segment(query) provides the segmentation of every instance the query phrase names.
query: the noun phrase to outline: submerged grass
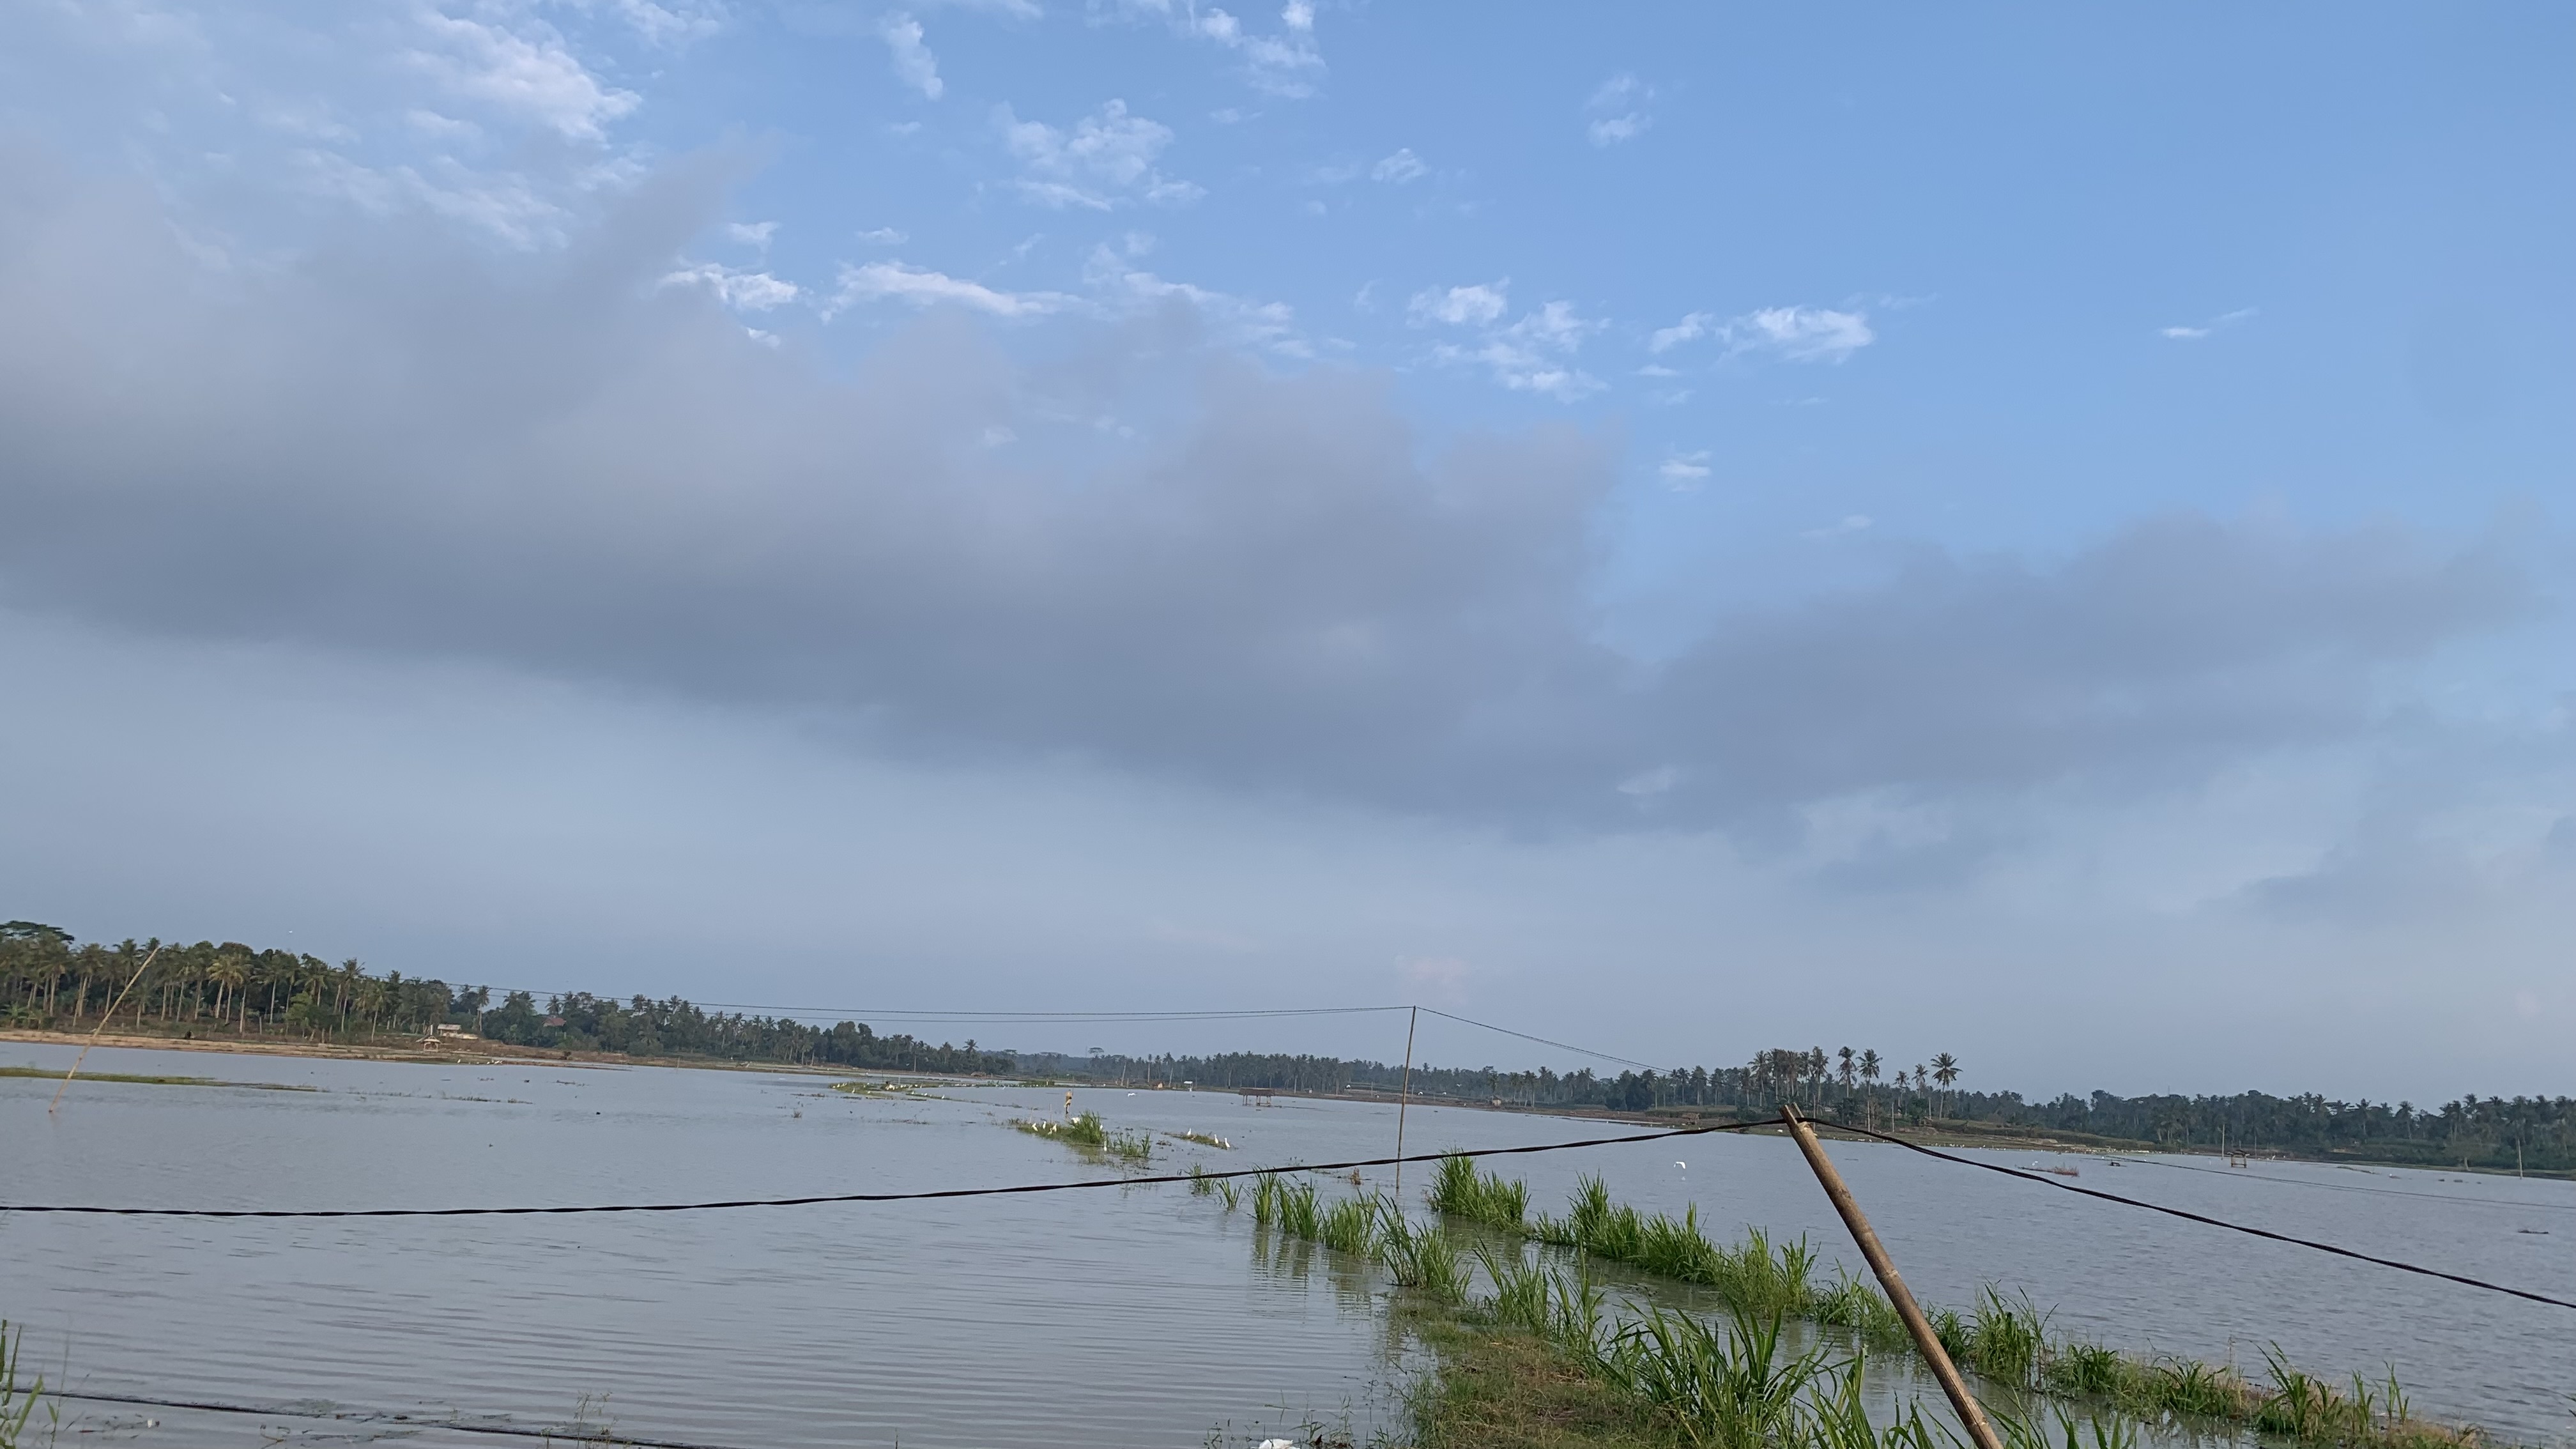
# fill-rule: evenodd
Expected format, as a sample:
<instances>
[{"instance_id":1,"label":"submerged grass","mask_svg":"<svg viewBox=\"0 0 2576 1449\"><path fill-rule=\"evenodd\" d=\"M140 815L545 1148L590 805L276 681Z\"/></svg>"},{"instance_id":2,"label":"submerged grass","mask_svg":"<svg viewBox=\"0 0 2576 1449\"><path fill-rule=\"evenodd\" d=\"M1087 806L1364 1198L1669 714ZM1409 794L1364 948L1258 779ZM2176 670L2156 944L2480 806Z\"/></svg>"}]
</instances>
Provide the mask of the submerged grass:
<instances>
[{"instance_id":1,"label":"submerged grass","mask_svg":"<svg viewBox=\"0 0 2576 1449\"><path fill-rule=\"evenodd\" d=\"M1416 1381L1408 1397L1415 1446L1426 1449L1546 1449L1580 1445L1622 1449L1964 1449L1958 1435L1916 1398L1905 1403L1883 1424L1873 1421L1863 1395L1866 1349L1845 1354L1825 1342L1797 1351L1788 1346L1784 1314L1737 1305L1720 1321L1662 1308L1606 1320L1597 1286L1529 1261L1520 1251L1485 1245L1476 1254L1494 1288L1490 1297L1443 1313L1415 1298L1407 1322L1438 1360L1439 1370ZM2055 1424L1992 1412L2009 1449L2135 1449L2135 1428L2114 1418L2057 1414Z\"/></svg>"},{"instance_id":2,"label":"submerged grass","mask_svg":"<svg viewBox=\"0 0 2576 1449\"><path fill-rule=\"evenodd\" d=\"M2305 1373L2271 1350L2265 1355L2269 1383L2257 1384L2231 1369L2184 1359L2139 1359L2099 1343L2051 1338L2048 1314L1989 1285L1967 1311L1928 1309L1937 1336L1953 1359L1993 1383L2143 1420L2226 1421L2311 1444L2396 1449L2461 1449L2483 1439L2481 1430L2416 1421L2393 1374L2377 1385L2355 1378L2348 1390ZM1469 1158L1443 1158L1428 1197L1436 1210L1580 1254L1712 1290L1739 1319L1731 1351L1756 1352L1762 1342L1751 1326L1795 1317L1844 1330L1858 1350L1912 1351L1900 1320L1880 1289L1838 1267L1827 1281L1805 1239L1776 1244L1758 1228L1729 1248L1708 1239L1691 1208L1680 1217L1644 1213L1613 1200L1601 1176L1583 1176L1564 1216L1526 1216L1526 1185L1479 1172ZM1496 1290L1483 1311L1494 1322L1572 1342L1550 1324L1581 1305L1581 1286L1507 1255L1480 1249L1476 1257ZM1716 1366L1719 1344L1681 1325L1648 1317L1634 1326L1627 1353L1651 1338L1658 1354L1696 1354ZM2053 1435L2034 1423L2012 1449L2080 1449L2077 1421L2061 1414Z\"/></svg>"},{"instance_id":3,"label":"submerged grass","mask_svg":"<svg viewBox=\"0 0 2576 1449\"><path fill-rule=\"evenodd\" d=\"M216 1087L252 1090L312 1092L320 1089L312 1085L247 1082L188 1076L131 1074L83 1071L77 1075L76 1081L135 1084ZM37 1078L56 1080L65 1075L60 1071L28 1065L0 1066L0 1078Z\"/></svg>"},{"instance_id":4,"label":"submerged grass","mask_svg":"<svg viewBox=\"0 0 2576 1449\"><path fill-rule=\"evenodd\" d=\"M1151 1134L1144 1132L1125 1133L1109 1130L1097 1113L1085 1112L1067 1120L1019 1119L1010 1125L1023 1132L1139 1165L1150 1160L1152 1145Z\"/></svg>"},{"instance_id":5,"label":"submerged grass","mask_svg":"<svg viewBox=\"0 0 2576 1449\"><path fill-rule=\"evenodd\" d=\"M24 1385L19 1381L19 1355L24 1331L16 1329L5 1319L0 1319L0 1449L16 1449L41 1401L46 1410L49 1428L59 1432L59 1406L46 1398L44 1382L40 1375Z\"/></svg>"}]
</instances>

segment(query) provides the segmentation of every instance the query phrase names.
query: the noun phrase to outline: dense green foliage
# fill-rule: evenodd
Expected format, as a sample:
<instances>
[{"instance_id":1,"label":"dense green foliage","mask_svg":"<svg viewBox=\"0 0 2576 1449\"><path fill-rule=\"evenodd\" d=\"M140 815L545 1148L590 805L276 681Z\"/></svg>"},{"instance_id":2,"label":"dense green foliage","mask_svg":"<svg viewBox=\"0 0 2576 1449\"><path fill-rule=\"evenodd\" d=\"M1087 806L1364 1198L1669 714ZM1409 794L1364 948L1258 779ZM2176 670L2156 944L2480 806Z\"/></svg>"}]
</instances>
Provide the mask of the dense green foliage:
<instances>
[{"instance_id":1,"label":"dense green foliage","mask_svg":"<svg viewBox=\"0 0 2576 1449\"><path fill-rule=\"evenodd\" d=\"M824 1029L788 1018L709 1013L681 999L620 1001L578 992L549 996L541 1008L531 992L510 992L494 1007L488 987L456 988L441 980L370 974L356 959L335 966L314 956L229 943L82 945L57 929L17 920L0 925L0 1022L15 1026L89 1030L113 1010L116 1023L142 1031L199 1036L231 1035L350 1042L424 1036L444 1026L523 1048L924 1071L1010 1073L1013 1059L975 1046L933 1045L905 1035L879 1036L864 1024L845 1021Z\"/></svg>"}]
</instances>

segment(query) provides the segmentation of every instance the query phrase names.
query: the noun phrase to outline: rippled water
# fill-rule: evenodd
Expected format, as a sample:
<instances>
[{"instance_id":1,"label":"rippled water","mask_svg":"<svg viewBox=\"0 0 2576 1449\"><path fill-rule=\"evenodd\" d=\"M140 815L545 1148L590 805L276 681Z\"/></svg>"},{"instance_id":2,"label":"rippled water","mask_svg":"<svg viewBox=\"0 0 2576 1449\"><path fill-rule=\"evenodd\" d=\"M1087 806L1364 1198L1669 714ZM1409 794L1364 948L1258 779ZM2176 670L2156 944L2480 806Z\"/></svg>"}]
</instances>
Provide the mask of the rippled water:
<instances>
[{"instance_id":1,"label":"rippled water","mask_svg":"<svg viewBox=\"0 0 2576 1449\"><path fill-rule=\"evenodd\" d=\"M1249 1250L1247 1226L1209 1199L1167 1187L922 1203L563 1218L269 1221L0 1216L0 1313L29 1327L27 1360L78 1389L549 1426L613 1423L623 1433L721 1444L1198 1445L1215 1429L1237 1442L1312 1419L1368 1432L1392 1402L1382 1282L1362 1270L1299 1271ZM0 1078L0 1200L152 1205L346 1207L660 1201L1009 1184L1100 1175L1067 1149L1002 1128L1009 1116L1061 1111L1061 1092L961 1088L947 1100L848 1097L812 1077L566 1064L446 1066L99 1050L89 1069L313 1085L307 1093L84 1082L48 1118L49 1081ZM2576 1314L2220 1232L1878 1147L1835 1144L1833 1151L1919 1295L1961 1304L1987 1279L2056 1309L2055 1327L2122 1346L2259 1366L2264 1343L2326 1373L2399 1371L2421 1414L2472 1419L2527 1443L2575 1440ZM2576 1184L2278 1164L2233 1173L2201 1159L2112 1166L2083 1158L2084 1184L2576 1298ZM1589 1169L1640 1207L1699 1210L1716 1236L1755 1223L1850 1258L1823 1198L1786 1141L1716 1137L1510 1160L1548 1209ZM1257 1107L1225 1094L1084 1090L1077 1103L1118 1125L1220 1133L1235 1152L1166 1144L1170 1162L1236 1166L1378 1155L1391 1148L1392 1108L1294 1099ZM1602 1135L1602 1123L1416 1108L1408 1147L1494 1146ZM260 1422L77 1402L71 1410L144 1444L261 1444ZM61 1067L70 1049L19 1046L0 1059ZM330 1426L334 1438L408 1432L377 1422ZM515 1442L440 1431L431 1443Z\"/></svg>"}]
</instances>

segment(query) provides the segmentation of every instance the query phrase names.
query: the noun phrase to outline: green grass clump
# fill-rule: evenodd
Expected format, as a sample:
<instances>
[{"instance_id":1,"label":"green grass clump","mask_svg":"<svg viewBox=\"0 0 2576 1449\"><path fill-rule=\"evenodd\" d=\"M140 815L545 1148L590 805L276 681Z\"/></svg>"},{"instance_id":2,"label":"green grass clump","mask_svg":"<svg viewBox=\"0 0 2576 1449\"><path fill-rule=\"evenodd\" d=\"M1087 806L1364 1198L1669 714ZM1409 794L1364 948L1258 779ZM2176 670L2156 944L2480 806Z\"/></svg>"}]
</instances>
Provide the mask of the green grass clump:
<instances>
[{"instance_id":1,"label":"green grass clump","mask_svg":"<svg viewBox=\"0 0 2576 1449\"><path fill-rule=\"evenodd\" d=\"M1737 1306L1726 1330L1693 1315L1656 1308L1622 1325L1595 1354L1596 1371L1697 1449L1760 1449L1811 1442L1819 1405L1812 1391L1835 1372L1822 1346L1800 1355L1781 1352L1783 1317Z\"/></svg>"},{"instance_id":2,"label":"green grass clump","mask_svg":"<svg viewBox=\"0 0 2576 1449\"><path fill-rule=\"evenodd\" d=\"M1143 1132L1111 1132L1097 1113L1085 1112L1068 1120L1028 1119L1014 1121L1011 1125L1023 1132L1131 1163L1141 1164L1151 1159L1152 1134Z\"/></svg>"},{"instance_id":3,"label":"green grass clump","mask_svg":"<svg viewBox=\"0 0 2576 1449\"><path fill-rule=\"evenodd\" d=\"M1926 1308L1935 1334L1954 1361L1997 1383L2152 1421L2166 1418L2236 1423L2310 1444L2390 1449L2461 1449L2482 1437L2477 1430L2423 1424L2412 1419L2396 1380L2338 1388L2271 1354L2269 1387L2191 1360L2139 1360L2097 1343L2050 1339L2047 1314L1988 1285L1966 1312L1939 1306ZM1644 1213L1614 1200L1600 1175L1583 1176L1563 1216L1526 1215L1523 1185L1476 1172L1468 1158L1442 1158L1428 1199L1434 1208L1581 1254L1714 1290L1729 1309L1761 1322L1794 1317L1847 1330L1856 1347L1912 1351L1911 1339L1878 1287L1838 1267L1831 1282L1819 1280L1816 1255L1804 1239L1776 1244L1756 1228L1731 1248L1714 1244L1700 1228L1694 1207L1679 1217ZM1482 1310L1492 1322L1537 1332L1570 1302L1519 1257L1478 1251L1495 1291ZM2054 1426L2031 1424L2021 1449L2086 1449L2127 1449L2116 1425L2061 1416ZM1662 1352L1715 1353L1713 1346L1676 1325L1643 1321L1629 1348L1651 1338ZM1882 1432L1889 1448L1922 1425L1902 1419Z\"/></svg>"},{"instance_id":4,"label":"green grass clump","mask_svg":"<svg viewBox=\"0 0 2576 1449\"><path fill-rule=\"evenodd\" d=\"M1316 1239L1329 1248L1358 1257L1372 1256L1376 1245L1379 1210L1377 1203L1370 1198L1352 1197L1339 1200L1323 1214Z\"/></svg>"},{"instance_id":5,"label":"green grass clump","mask_svg":"<svg viewBox=\"0 0 2576 1449\"><path fill-rule=\"evenodd\" d=\"M1401 1287L1415 1289L1441 1302L1456 1302L1465 1299L1468 1283L1459 1241L1439 1224L1412 1224L1393 1205L1381 1202L1381 1225L1377 1239L1377 1255Z\"/></svg>"},{"instance_id":6,"label":"green grass clump","mask_svg":"<svg viewBox=\"0 0 2576 1449\"><path fill-rule=\"evenodd\" d=\"M1232 1150L1231 1143L1222 1137L1190 1130L1185 1130L1169 1134L1175 1139L1221 1150Z\"/></svg>"},{"instance_id":7,"label":"green grass clump","mask_svg":"<svg viewBox=\"0 0 2576 1449\"><path fill-rule=\"evenodd\" d=\"M1436 1211L1477 1221L1518 1233L1524 1229L1529 1195L1525 1182L1479 1172L1471 1159L1459 1155L1441 1158L1427 1202Z\"/></svg>"}]
</instances>

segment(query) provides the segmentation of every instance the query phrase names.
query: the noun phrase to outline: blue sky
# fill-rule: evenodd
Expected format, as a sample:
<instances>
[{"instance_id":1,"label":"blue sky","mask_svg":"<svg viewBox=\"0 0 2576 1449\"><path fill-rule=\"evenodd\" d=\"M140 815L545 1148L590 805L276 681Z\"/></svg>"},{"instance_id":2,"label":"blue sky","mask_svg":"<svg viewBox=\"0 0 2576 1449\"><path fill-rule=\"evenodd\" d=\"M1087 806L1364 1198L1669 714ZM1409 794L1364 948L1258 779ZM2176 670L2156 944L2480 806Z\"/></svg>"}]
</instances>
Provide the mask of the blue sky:
<instances>
[{"instance_id":1,"label":"blue sky","mask_svg":"<svg viewBox=\"0 0 2576 1449\"><path fill-rule=\"evenodd\" d=\"M2576 1002L2570 386L2574 16L2552 7L1776 12L1674 6L1493 14L1397 6L913 5L599 0L207 5L63 2L0 19L0 237L11 441L0 442L0 646L74 697L155 704L109 726L89 708L13 719L0 777L41 828L11 834L7 910L98 935L282 936L418 973L763 1001L1294 1004L1421 997L1677 1061L1920 1034L2027 1088L2563 1089ZM2368 1061L2258 1025L2316 1012Z\"/></svg>"}]
</instances>

